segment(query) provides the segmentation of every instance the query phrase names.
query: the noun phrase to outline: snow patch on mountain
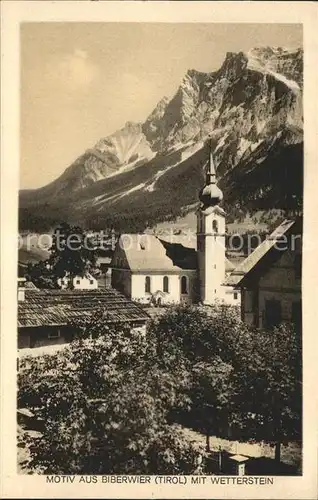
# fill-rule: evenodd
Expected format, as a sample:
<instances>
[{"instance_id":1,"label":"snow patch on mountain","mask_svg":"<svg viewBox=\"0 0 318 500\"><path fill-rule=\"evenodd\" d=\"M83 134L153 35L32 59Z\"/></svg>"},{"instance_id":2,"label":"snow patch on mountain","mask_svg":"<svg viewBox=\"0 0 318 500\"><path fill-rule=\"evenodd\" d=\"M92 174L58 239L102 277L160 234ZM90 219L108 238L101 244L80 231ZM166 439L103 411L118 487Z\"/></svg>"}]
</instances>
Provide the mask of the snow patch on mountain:
<instances>
[{"instance_id":1,"label":"snow patch on mountain","mask_svg":"<svg viewBox=\"0 0 318 500\"><path fill-rule=\"evenodd\" d=\"M100 219L107 215L107 207L116 214L116 201L133 194L130 201L141 218L145 201L150 212L153 208L156 218L161 201L169 197L170 179L177 183L179 174L182 180L172 207L167 200L164 209L174 213L185 204L193 202L197 195L198 185L207 157L206 140L211 139L214 150L214 158L219 180L232 187L231 178L237 178L237 173L247 165L250 173L254 165L261 165L276 148L281 152L285 147L303 143L303 105L302 101L303 53L301 49L290 50L270 47L260 47L247 52L227 53L224 62L218 70L210 73L188 70L172 98L162 98L143 124L128 122L123 128L104 138L100 139L94 147L83 154L55 181L42 189L22 193L20 201L24 208L53 205L57 214L67 203L70 211L83 210L93 223L95 210L99 211ZM251 185L252 195L248 197L243 188L243 197L252 198L256 189L261 189L256 180ZM264 174L267 184L271 183ZM123 210L120 203L117 210Z\"/></svg>"}]
</instances>

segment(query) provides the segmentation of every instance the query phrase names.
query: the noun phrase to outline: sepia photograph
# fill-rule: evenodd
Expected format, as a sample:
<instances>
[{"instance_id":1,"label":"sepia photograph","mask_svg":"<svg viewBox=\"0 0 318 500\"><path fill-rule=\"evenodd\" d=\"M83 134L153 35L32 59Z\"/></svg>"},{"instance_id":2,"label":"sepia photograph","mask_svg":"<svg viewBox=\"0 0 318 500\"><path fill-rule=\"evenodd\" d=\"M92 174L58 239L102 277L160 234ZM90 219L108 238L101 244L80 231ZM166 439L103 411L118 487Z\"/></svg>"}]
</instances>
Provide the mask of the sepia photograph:
<instances>
[{"instance_id":1,"label":"sepia photograph","mask_svg":"<svg viewBox=\"0 0 318 500\"><path fill-rule=\"evenodd\" d=\"M304 127L304 61L307 57L302 23L202 22L27 21L19 23L19 155L17 229L18 248L15 254L16 340L16 415L11 416L15 426L17 479L43 477L48 487L67 482L112 485L188 485L261 485L269 489L278 477L303 478L304 466L303 252L305 152Z\"/></svg>"},{"instance_id":2,"label":"sepia photograph","mask_svg":"<svg viewBox=\"0 0 318 500\"><path fill-rule=\"evenodd\" d=\"M19 195L18 330L19 387L18 404L19 465L21 473L80 474L192 474L199 468L200 474L301 475L301 412L302 408L301 337L301 256L303 180L303 120L302 103L303 69L302 29L301 25L125 24L24 24L21 28L21 187Z\"/></svg>"}]
</instances>

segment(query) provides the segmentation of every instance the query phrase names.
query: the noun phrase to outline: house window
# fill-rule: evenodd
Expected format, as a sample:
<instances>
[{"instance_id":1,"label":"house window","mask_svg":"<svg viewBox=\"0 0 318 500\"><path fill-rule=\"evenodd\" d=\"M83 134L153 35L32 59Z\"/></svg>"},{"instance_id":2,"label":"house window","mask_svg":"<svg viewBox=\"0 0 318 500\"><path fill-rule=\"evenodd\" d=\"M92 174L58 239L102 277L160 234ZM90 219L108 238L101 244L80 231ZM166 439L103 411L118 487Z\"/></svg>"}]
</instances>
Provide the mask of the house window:
<instances>
[{"instance_id":1,"label":"house window","mask_svg":"<svg viewBox=\"0 0 318 500\"><path fill-rule=\"evenodd\" d=\"M267 328L271 328L280 324L282 319L282 313L281 302L277 300L273 299L269 300L265 300L265 327Z\"/></svg>"},{"instance_id":2,"label":"house window","mask_svg":"<svg viewBox=\"0 0 318 500\"><path fill-rule=\"evenodd\" d=\"M77 279L76 282L76 284L80 284L80 279Z\"/></svg>"},{"instance_id":3,"label":"house window","mask_svg":"<svg viewBox=\"0 0 318 500\"><path fill-rule=\"evenodd\" d=\"M301 254L296 254L298 255L295 255L294 263L295 277L297 279L301 279L302 264L301 260Z\"/></svg>"},{"instance_id":4,"label":"house window","mask_svg":"<svg viewBox=\"0 0 318 500\"><path fill-rule=\"evenodd\" d=\"M181 281L181 294L188 294L188 281L187 276L182 276Z\"/></svg>"},{"instance_id":5,"label":"house window","mask_svg":"<svg viewBox=\"0 0 318 500\"><path fill-rule=\"evenodd\" d=\"M238 298L238 293L236 292L234 292L234 300L237 300Z\"/></svg>"},{"instance_id":6,"label":"house window","mask_svg":"<svg viewBox=\"0 0 318 500\"><path fill-rule=\"evenodd\" d=\"M48 333L48 339L55 339L60 337L60 330L52 330L52 331Z\"/></svg>"},{"instance_id":7,"label":"house window","mask_svg":"<svg viewBox=\"0 0 318 500\"><path fill-rule=\"evenodd\" d=\"M218 222L217 220L213 220L212 225L213 231L216 233L218 233Z\"/></svg>"},{"instance_id":8,"label":"house window","mask_svg":"<svg viewBox=\"0 0 318 500\"><path fill-rule=\"evenodd\" d=\"M163 292L168 293L169 293L169 278L166 276L164 276L163 279Z\"/></svg>"},{"instance_id":9,"label":"house window","mask_svg":"<svg viewBox=\"0 0 318 500\"><path fill-rule=\"evenodd\" d=\"M94 284L94 280L91 279L90 281L90 285L93 285Z\"/></svg>"},{"instance_id":10,"label":"house window","mask_svg":"<svg viewBox=\"0 0 318 500\"><path fill-rule=\"evenodd\" d=\"M300 301L296 301L292 303L292 321L297 329L301 329L302 325L302 302Z\"/></svg>"},{"instance_id":11,"label":"house window","mask_svg":"<svg viewBox=\"0 0 318 500\"><path fill-rule=\"evenodd\" d=\"M151 293L151 281L149 276L146 276L145 281L145 293Z\"/></svg>"}]
</instances>

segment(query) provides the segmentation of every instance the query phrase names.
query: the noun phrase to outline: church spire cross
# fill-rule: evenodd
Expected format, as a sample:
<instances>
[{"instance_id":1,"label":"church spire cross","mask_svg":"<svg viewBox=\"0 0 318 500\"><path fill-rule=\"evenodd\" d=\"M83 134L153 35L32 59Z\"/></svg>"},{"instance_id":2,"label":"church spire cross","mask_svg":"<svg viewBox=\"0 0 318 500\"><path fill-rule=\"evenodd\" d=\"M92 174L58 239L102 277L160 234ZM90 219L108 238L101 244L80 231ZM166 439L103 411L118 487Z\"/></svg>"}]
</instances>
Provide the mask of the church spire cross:
<instances>
[{"instance_id":1,"label":"church spire cross","mask_svg":"<svg viewBox=\"0 0 318 500\"><path fill-rule=\"evenodd\" d=\"M206 175L206 185L212 184L216 184L216 176L214 162L213 158L212 143L212 139L210 139L210 143L209 160Z\"/></svg>"}]
</instances>

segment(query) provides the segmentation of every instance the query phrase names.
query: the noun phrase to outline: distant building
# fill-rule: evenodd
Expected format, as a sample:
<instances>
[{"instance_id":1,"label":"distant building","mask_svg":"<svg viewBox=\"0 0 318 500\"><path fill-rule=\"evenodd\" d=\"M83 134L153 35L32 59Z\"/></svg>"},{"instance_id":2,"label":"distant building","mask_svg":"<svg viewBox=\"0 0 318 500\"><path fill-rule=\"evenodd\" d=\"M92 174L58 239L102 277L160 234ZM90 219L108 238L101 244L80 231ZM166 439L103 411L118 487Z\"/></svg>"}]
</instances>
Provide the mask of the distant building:
<instances>
[{"instance_id":1,"label":"distant building","mask_svg":"<svg viewBox=\"0 0 318 500\"><path fill-rule=\"evenodd\" d=\"M44 348L51 346L54 350L57 346L71 342L76 333L70 324L78 319L91 318L97 311L105 311L105 322L129 324L131 328L144 330L146 322L149 318L145 311L114 289L76 290L47 290L24 287L24 283L19 282L18 293L18 347L23 355L39 347L42 354Z\"/></svg>"},{"instance_id":2,"label":"distant building","mask_svg":"<svg viewBox=\"0 0 318 500\"><path fill-rule=\"evenodd\" d=\"M75 290L92 290L98 288L98 284L97 279L92 276L92 275L88 273L83 276L76 276L72 277L68 275L64 277L57 280L58 285L62 290L71 288ZM73 281L71 286L70 281Z\"/></svg>"},{"instance_id":3,"label":"distant building","mask_svg":"<svg viewBox=\"0 0 318 500\"><path fill-rule=\"evenodd\" d=\"M226 279L235 267L225 256L225 213L219 204L223 197L222 193L217 184L212 154L211 152L206 177L206 183L199 195L201 205L197 213L197 225L196 244L191 242L191 238L187 238L187 242L166 241L150 234L125 234L120 237L116 245L111 264L112 272L112 286L120 291L133 300L160 304L201 302L205 304L212 304L218 301L240 305L240 291L225 285Z\"/></svg>"},{"instance_id":4,"label":"distant building","mask_svg":"<svg viewBox=\"0 0 318 500\"><path fill-rule=\"evenodd\" d=\"M238 287L241 291L241 314L244 321L257 327L271 328L285 321L293 322L297 327L301 329L302 313L301 288L302 262L302 246L301 242L302 228L302 222L300 218L296 220L286 220L239 265L227 280L229 285Z\"/></svg>"}]
</instances>

